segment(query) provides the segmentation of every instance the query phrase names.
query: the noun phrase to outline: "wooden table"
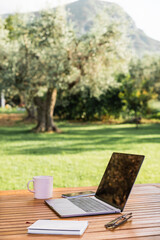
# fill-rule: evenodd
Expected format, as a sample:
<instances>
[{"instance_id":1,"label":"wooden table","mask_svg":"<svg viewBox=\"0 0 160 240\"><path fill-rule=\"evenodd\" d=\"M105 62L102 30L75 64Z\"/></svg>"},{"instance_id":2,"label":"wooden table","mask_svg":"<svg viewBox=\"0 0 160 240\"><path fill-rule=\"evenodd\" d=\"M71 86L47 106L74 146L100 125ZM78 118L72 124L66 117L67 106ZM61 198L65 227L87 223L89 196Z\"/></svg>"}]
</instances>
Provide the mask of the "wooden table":
<instances>
[{"instance_id":1,"label":"wooden table","mask_svg":"<svg viewBox=\"0 0 160 240\"><path fill-rule=\"evenodd\" d=\"M43 200L39 200L33 199L33 195L26 190L0 191L0 240L24 240L28 239L30 240L35 239L39 240L58 239L85 239L89 240L106 239L112 239L149 240L160 240L160 184L145 184L143 185L135 185L123 213L133 212L133 218L123 225L113 231L103 228L105 223L121 215L120 214L108 215L104 215L84 217L70 218L76 220L88 220L89 225L85 232L82 236L72 236L40 235L27 234L27 227L36 220L41 219L60 219L49 207L45 205ZM54 189L54 198L60 198L62 193L86 190L96 190L96 187L82 188L64 188Z\"/></svg>"}]
</instances>

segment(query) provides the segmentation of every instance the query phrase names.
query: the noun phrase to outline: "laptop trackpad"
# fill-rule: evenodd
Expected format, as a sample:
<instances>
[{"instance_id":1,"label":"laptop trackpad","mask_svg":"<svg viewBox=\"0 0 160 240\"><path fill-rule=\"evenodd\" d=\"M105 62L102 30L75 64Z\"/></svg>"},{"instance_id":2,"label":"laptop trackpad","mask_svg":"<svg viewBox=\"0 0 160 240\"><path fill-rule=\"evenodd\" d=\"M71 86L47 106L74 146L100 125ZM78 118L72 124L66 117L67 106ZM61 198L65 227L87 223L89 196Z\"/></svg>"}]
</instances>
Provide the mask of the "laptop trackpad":
<instances>
[{"instance_id":1,"label":"laptop trackpad","mask_svg":"<svg viewBox=\"0 0 160 240\"><path fill-rule=\"evenodd\" d=\"M78 215L76 214L80 215L85 213L85 211L84 211L78 207L68 200L66 199L52 199L44 201L60 215L62 216L75 215L73 214Z\"/></svg>"}]
</instances>

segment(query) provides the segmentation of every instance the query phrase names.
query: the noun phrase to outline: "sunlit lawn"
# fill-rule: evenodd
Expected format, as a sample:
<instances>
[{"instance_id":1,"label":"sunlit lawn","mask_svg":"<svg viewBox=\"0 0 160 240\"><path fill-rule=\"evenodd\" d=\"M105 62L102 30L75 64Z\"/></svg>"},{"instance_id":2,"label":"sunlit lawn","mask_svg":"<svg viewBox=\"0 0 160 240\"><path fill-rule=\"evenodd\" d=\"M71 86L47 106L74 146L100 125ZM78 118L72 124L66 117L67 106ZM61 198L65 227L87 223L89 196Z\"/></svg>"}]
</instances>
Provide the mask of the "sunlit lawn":
<instances>
[{"instance_id":1,"label":"sunlit lawn","mask_svg":"<svg viewBox=\"0 0 160 240\"><path fill-rule=\"evenodd\" d=\"M54 187L94 186L98 184L113 151L140 154L144 154L146 157L138 177L136 183L155 183L160 182L160 124L141 125L137 130L134 125L111 125L89 124L79 124L64 122L57 123L64 133L60 134L35 134L30 132L32 125L17 124L16 126L8 127L0 127L0 189L26 189L26 184L33 176L40 175L54 175Z\"/></svg>"}]
</instances>

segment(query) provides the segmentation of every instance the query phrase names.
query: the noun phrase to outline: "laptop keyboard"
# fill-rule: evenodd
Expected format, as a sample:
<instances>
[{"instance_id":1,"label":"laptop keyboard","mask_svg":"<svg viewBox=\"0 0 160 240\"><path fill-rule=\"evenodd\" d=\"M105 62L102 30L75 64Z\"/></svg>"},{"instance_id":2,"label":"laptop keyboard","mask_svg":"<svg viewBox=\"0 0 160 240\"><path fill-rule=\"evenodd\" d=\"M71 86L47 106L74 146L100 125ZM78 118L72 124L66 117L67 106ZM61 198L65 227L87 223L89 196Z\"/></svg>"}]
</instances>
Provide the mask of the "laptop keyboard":
<instances>
[{"instance_id":1,"label":"laptop keyboard","mask_svg":"<svg viewBox=\"0 0 160 240\"><path fill-rule=\"evenodd\" d=\"M109 206L106 206L102 204L94 199L90 197L83 197L79 198L75 198L67 199L77 206L86 212L94 212L105 211L103 210L108 211L113 211L113 209L108 207Z\"/></svg>"}]
</instances>

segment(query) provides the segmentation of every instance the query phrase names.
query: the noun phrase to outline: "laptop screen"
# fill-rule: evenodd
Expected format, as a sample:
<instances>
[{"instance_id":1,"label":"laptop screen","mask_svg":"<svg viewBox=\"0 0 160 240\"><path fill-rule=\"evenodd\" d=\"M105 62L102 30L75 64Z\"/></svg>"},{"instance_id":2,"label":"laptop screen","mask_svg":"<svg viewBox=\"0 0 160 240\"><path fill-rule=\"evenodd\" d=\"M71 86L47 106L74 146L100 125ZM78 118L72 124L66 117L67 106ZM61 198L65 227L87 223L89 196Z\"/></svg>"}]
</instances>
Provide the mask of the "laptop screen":
<instances>
[{"instance_id":1,"label":"laptop screen","mask_svg":"<svg viewBox=\"0 0 160 240\"><path fill-rule=\"evenodd\" d=\"M144 156L142 155L127 154L121 153L113 153L106 169L98 188L96 193L96 197L105 202L113 206L122 210L123 210L124 207L137 176L142 163L144 159Z\"/></svg>"}]
</instances>

